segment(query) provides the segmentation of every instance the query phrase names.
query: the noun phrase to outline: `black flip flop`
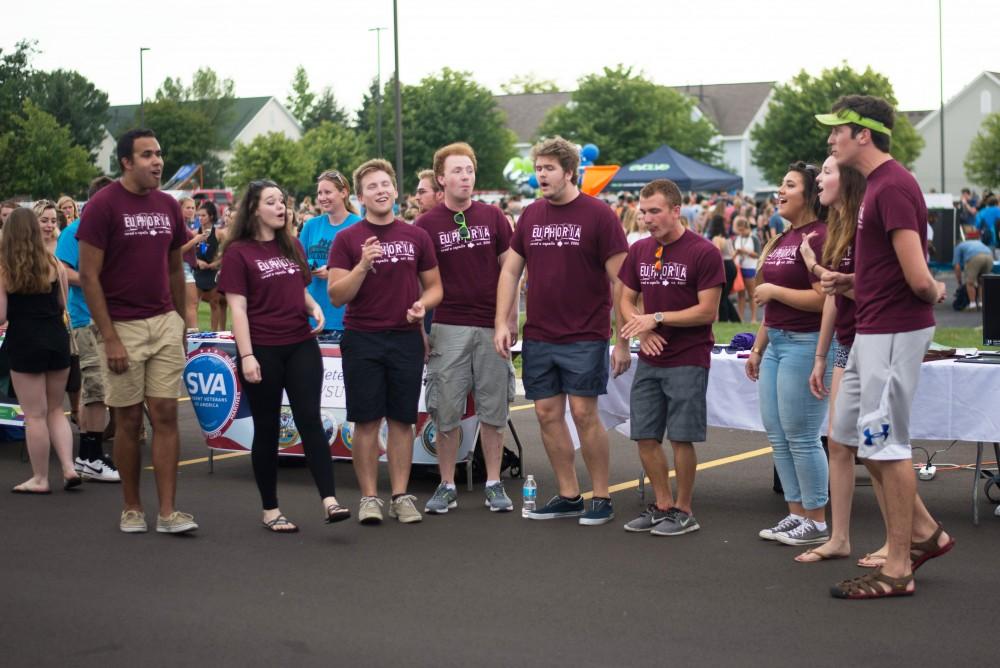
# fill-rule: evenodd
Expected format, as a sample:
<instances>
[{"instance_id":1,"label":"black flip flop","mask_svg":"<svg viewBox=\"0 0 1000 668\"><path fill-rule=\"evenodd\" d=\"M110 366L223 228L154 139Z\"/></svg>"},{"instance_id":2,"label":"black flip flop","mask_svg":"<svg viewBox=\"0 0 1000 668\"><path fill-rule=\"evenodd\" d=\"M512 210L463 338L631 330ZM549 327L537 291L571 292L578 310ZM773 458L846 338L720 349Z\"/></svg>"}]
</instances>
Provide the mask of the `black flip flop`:
<instances>
[{"instance_id":1,"label":"black flip flop","mask_svg":"<svg viewBox=\"0 0 1000 668\"><path fill-rule=\"evenodd\" d=\"M69 491L74 489L82 485L82 477L76 476L72 478L64 479L64 490Z\"/></svg>"},{"instance_id":2,"label":"black flip flop","mask_svg":"<svg viewBox=\"0 0 1000 668\"><path fill-rule=\"evenodd\" d=\"M273 533L297 533L300 529L283 515L279 515L278 517L266 522L262 521L262 526L269 531ZM276 527L291 527L293 528L282 529Z\"/></svg>"},{"instance_id":3,"label":"black flip flop","mask_svg":"<svg viewBox=\"0 0 1000 668\"><path fill-rule=\"evenodd\" d=\"M325 521L327 524L331 524L346 520L351 517L351 511L347 508L334 503L326 508L327 516Z\"/></svg>"}]
</instances>

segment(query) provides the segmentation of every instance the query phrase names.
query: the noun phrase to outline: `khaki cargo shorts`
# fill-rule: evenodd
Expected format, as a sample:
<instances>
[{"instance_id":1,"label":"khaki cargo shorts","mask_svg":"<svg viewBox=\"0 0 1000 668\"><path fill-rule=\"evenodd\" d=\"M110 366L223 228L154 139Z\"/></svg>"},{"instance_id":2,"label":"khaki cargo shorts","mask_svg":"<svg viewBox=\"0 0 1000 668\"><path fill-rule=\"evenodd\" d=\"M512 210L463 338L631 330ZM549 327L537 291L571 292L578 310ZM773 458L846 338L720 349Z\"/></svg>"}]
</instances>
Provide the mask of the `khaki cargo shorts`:
<instances>
[{"instance_id":1,"label":"khaki cargo shorts","mask_svg":"<svg viewBox=\"0 0 1000 668\"><path fill-rule=\"evenodd\" d=\"M104 373L101 363L101 357L96 339L97 328L93 324L72 329L72 335L79 353L79 361L82 379L80 403L84 406L105 401L105 390Z\"/></svg>"},{"instance_id":2,"label":"khaki cargo shorts","mask_svg":"<svg viewBox=\"0 0 1000 668\"><path fill-rule=\"evenodd\" d=\"M183 342L185 331L185 321L174 310L164 314L145 319L129 321L115 321L113 325L128 354L129 364L127 371L120 374L109 371L102 337L98 334L101 367L106 385L105 403L112 407L124 407L139 404L147 397L175 399L180 396L180 383L185 361Z\"/></svg>"}]
</instances>

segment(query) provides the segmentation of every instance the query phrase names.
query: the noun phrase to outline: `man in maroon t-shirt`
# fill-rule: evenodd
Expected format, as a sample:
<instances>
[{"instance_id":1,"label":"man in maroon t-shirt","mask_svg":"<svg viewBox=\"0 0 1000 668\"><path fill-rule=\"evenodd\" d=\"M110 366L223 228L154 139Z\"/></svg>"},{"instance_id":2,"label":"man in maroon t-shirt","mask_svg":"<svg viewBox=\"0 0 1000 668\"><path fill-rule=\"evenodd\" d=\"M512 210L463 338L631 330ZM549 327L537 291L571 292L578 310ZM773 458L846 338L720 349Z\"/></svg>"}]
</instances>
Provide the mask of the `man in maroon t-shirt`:
<instances>
[{"instance_id":1,"label":"man in maroon t-shirt","mask_svg":"<svg viewBox=\"0 0 1000 668\"><path fill-rule=\"evenodd\" d=\"M838 163L858 169L868 180L857 226L854 275L826 271L821 278L824 289L831 294L854 289L856 306L856 334L837 398L830 438L858 449L858 454L874 477L883 484L888 548L886 563L872 574L839 583L830 590L838 598L875 598L913 594L913 572L926 561L948 552L955 542L931 516L917 494L909 434L910 409L919 378L921 361L932 339L934 328L933 305L943 300L946 286L932 277L925 260L927 213L922 194L913 176L889 155L895 113L891 105L879 97L852 95L839 98L830 114L816 115L820 122L831 127L828 143Z\"/></svg>"},{"instance_id":2,"label":"man in maroon t-shirt","mask_svg":"<svg viewBox=\"0 0 1000 668\"><path fill-rule=\"evenodd\" d=\"M459 142L440 148L433 157L434 175L443 189L444 201L416 220L415 225L428 233L434 245L443 285L447 285L443 301L434 311L430 338L430 354L427 365L426 407L437 428L437 454L441 483L424 508L430 514L442 514L457 506L457 490L454 480L456 459L460 444L460 424L465 411L469 392L473 390L487 472L486 505L494 512L508 512L514 507L500 480L503 432L509 416L509 405L513 397L514 374L511 362L497 353L493 345L496 290L500 267L509 246L511 227L499 209L471 199L475 183L476 161L472 146ZM516 332L518 311L515 300L508 315L508 326Z\"/></svg>"},{"instance_id":3,"label":"man in maroon t-shirt","mask_svg":"<svg viewBox=\"0 0 1000 668\"><path fill-rule=\"evenodd\" d=\"M620 310L626 323L621 331L622 336L640 338L639 360L630 392L631 438L637 442L643 467L653 487L657 501L625 526L626 530L674 537L700 529L692 511L692 497L697 460L693 444L707 439L707 389L711 352L714 341L712 330L726 279L721 252L714 244L682 226L681 192L673 181L662 179L650 182L640 191L639 208L651 236L632 245L618 275L623 283ZM665 431L672 444L677 480L676 502L671 492L668 460L661 446ZM644 313L636 307L641 295Z\"/></svg>"},{"instance_id":4,"label":"man in maroon t-shirt","mask_svg":"<svg viewBox=\"0 0 1000 668\"><path fill-rule=\"evenodd\" d=\"M524 209L501 271L497 295L494 342L497 351L508 357L514 336L507 322L522 271L528 268L527 309L522 356L522 374L526 397L534 400L544 445L557 479L558 493L544 506L526 515L532 519L578 517L581 525L600 525L614 518L608 485L609 454L607 434L597 415L597 397L606 392L609 369L607 344L611 334L612 284L616 298L620 292L618 274L628 247L619 219L604 202L580 192L577 186L579 154L575 146L559 136L535 144L531 153L543 198ZM592 480L594 499L586 510L574 467L574 452L564 414L567 395L586 464ZM627 337L620 337L613 350L614 375L622 373L631 364Z\"/></svg>"},{"instance_id":5,"label":"man in maroon t-shirt","mask_svg":"<svg viewBox=\"0 0 1000 668\"><path fill-rule=\"evenodd\" d=\"M121 476L125 504L119 529L130 534L148 531L139 493L141 455L138 442L144 403L149 407L153 429L152 453L159 500L158 533L182 533L198 528L192 516L174 509L179 445L177 403L184 364L185 288L181 249L187 238L179 205L172 197L158 190L163 166L162 152L151 130L131 130L118 140L117 154L123 177L97 193L85 207L77 234L80 244L79 278L98 333L106 384L106 404L114 409L117 426L113 455Z\"/></svg>"},{"instance_id":6,"label":"man in maroon t-shirt","mask_svg":"<svg viewBox=\"0 0 1000 668\"><path fill-rule=\"evenodd\" d=\"M353 463L362 495L358 520L364 524L380 524L384 502L377 496L378 438L383 418L388 424L387 454L392 492L389 516L407 524L423 520L414 503L417 499L407 491L412 460L413 426L416 422L423 370L424 352L421 330L426 311L438 305L443 294L433 246L427 232L393 217L393 204L397 195L394 170L386 160L374 159L362 164L354 172L355 189L365 208L365 219L338 233L331 248L328 263L328 294L335 307L347 305L341 347L347 406L347 420L355 423L352 449Z\"/></svg>"}]
</instances>

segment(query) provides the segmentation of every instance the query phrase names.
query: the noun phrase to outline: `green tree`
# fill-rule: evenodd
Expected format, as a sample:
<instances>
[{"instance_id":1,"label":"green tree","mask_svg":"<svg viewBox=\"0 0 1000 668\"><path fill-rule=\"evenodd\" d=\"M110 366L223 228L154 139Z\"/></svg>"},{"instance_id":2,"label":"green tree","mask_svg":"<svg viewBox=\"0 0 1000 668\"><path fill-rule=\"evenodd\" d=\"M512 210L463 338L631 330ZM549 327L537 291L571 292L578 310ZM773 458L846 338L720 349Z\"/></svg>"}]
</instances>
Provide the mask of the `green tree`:
<instances>
[{"instance_id":1,"label":"green tree","mask_svg":"<svg viewBox=\"0 0 1000 668\"><path fill-rule=\"evenodd\" d=\"M310 91L310 84L307 73L304 67L300 65L296 69L291 85L292 90L286 98L285 104L291 114L302 124L315 99L315 94Z\"/></svg>"},{"instance_id":2,"label":"green tree","mask_svg":"<svg viewBox=\"0 0 1000 668\"><path fill-rule=\"evenodd\" d=\"M103 137L109 104L107 94L96 88L92 82L77 72L59 69L51 72L36 72L32 78L33 90L31 97L38 106L56 118L58 122L68 128L75 143L87 149L92 154L98 147Z\"/></svg>"},{"instance_id":3,"label":"green tree","mask_svg":"<svg viewBox=\"0 0 1000 668\"><path fill-rule=\"evenodd\" d=\"M473 80L470 73L443 68L439 74L427 76L417 85L403 85L401 93L405 180L401 187L409 191L415 186L417 170L430 166L433 154L440 147L453 142L465 141L475 149L478 164L477 188L506 188L502 170L513 150L514 134L506 128L505 120L490 91ZM386 81L383 96L383 140L385 155L391 158L395 153L394 80ZM374 154L375 143L376 109L373 86L362 102L358 126L366 139L370 154Z\"/></svg>"},{"instance_id":4,"label":"green tree","mask_svg":"<svg viewBox=\"0 0 1000 668\"><path fill-rule=\"evenodd\" d=\"M36 52L35 41L21 40L15 46L14 50L6 53L0 48L0 129L6 130L11 127L12 117L22 113L24 100L29 96L32 86L32 78L34 73L31 66L31 58Z\"/></svg>"},{"instance_id":5,"label":"green tree","mask_svg":"<svg viewBox=\"0 0 1000 668\"><path fill-rule=\"evenodd\" d=\"M1000 189L1000 112L988 115L983 121L980 131L973 140L964 163L966 175L973 183L994 190Z\"/></svg>"},{"instance_id":6,"label":"green tree","mask_svg":"<svg viewBox=\"0 0 1000 668\"><path fill-rule=\"evenodd\" d=\"M298 66L291 84L292 90L286 99L286 105L290 112L302 125L303 129L307 131L317 127L324 122L331 122L346 127L348 123L348 116L345 110L339 106L331 88L326 86L318 95L311 90L307 74L303 66Z\"/></svg>"},{"instance_id":7,"label":"green tree","mask_svg":"<svg viewBox=\"0 0 1000 668\"><path fill-rule=\"evenodd\" d=\"M193 163L203 164L205 185L211 187L221 183L221 163L211 150L219 148L216 130L206 116L193 105L168 99L160 99L145 105L145 124L155 132L163 152L164 166L164 179L170 178L182 165Z\"/></svg>"},{"instance_id":8,"label":"green tree","mask_svg":"<svg viewBox=\"0 0 1000 668\"><path fill-rule=\"evenodd\" d=\"M308 110L302 122L303 127L306 131L318 127L321 123L328 122L342 126L346 128L348 124L348 116L345 110L339 106L330 87L325 87L314 103Z\"/></svg>"},{"instance_id":9,"label":"green tree","mask_svg":"<svg viewBox=\"0 0 1000 668\"><path fill-rule=\"evenodd\" d=\"M316 127L307 131L301 139L301 143L317 170L336 169L345 175L349 182L355 168L369 157L364 139L358 131L325 120Z\"/></svg>"},{"instance_id":10,"label":"green tree","mask_svg":"<svg viewBox=\"0 0 1000 668\"><path fill-rule=\"evenodd\" d=\"M232 119L232 108L235 101L234 84L231 79L221 78L211 67L198 68L192 77L192 83L187 87L179 77L167 77L156 92L154 99L157 103L167 101L182 104L187 107L193 108L204 117L216 132L210 145L206 146L206 150L227 148L224 133Z\"/></svg>"},{"instance_id":11,"label":"green tree","mask_svg":"<svg viewBox=\"0 0 1000 668\"><path fill-rule=\"evenodd\" d=\"M80 196L85 192L89 180L96 176L98 170L92 165L87 151L74 143L69 130L30 100L24 100L21 114L12 115L9 130L0 135L0 191L8 195L21 195L35 199L43 197L55 198L61 194Z\"/></svg>"},{"instance_id":12,"label":"green tree","mask_svg":"<svg viewBox=\"0 0 1000 668\"><path fill-rule=\"evenodd\" d=\"M522 75L515 75L511 79L499 85L503 94L526 94L549 93L557 92L560 90L553 79L539 79L533 72Z\"/></svg>"},{"instance_id":13,"label":"green tree","mask_svg":"<svg viewBox=\"0 0 1000 668\"><path fill-rule=\"evenodd\" d=\"M243 191L250 181L267 178L273 180L285 188L296 194L303 193L311 189L316 173L316 168L312 158L306 151L302 143L291 140L281 133L272 132L255 138L250 144L237 144L227 171L226 183L238 191Z\"/></svg>"},{"instance_id":14,"label":"green tree","mask_svg":"<svg viewBox=\"0 0 1000 668\"><path fill-rule=\"evenodd\" d=\"M823 70L819 77L813 77L803 70L789 81L776 87L764 122L752 130L751 137L755 143L752 154L753 161L771 183L778 183L786 172L789 164L800 159L820 164L828 153L826 141L830 129L815 122L814 114L827 112L841 95L858 94L880 96L894 106L897 104L889 78L868 68L859 73L844 63L838 67ZM903 114L896 114L891 144L893 158L910 168L924 146L923 140Z\"/></svg>"},{"instance_id":15,"label":"green tree","mask_svg":"<svg viewBox=\"0 0 1000 668\"><path fill-rule=\"evenodd\" d=\"M677 150L696 159L712 164L721 164L721 149L712 141L718 132L710 120L694 115L695 100L670 88L650 81L641 73L633 73L633 68L619 65L614 68L604 68L602 73L589 74L581 78L569 104L550 110L538 131L541 136L559 135L578 143L596 143L601 149L600 162L607 164L625 164L646 154L663 144L668 144Z\"/></svg>"}]
</instances>

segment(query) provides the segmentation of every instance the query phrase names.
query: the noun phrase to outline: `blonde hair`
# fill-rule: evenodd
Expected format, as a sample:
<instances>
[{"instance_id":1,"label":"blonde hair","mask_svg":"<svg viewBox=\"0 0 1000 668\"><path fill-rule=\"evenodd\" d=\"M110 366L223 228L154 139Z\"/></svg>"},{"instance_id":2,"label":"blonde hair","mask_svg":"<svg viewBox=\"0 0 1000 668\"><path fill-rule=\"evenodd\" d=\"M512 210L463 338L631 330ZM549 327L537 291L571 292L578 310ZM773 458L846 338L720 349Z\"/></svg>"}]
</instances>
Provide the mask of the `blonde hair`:
<instances>
[{"instance_id":1,"label":"blonde hair","mask_svg":"<svg viewBox=\"0 0 1000 668\"><path fill-rule=\"evenodd\" d=\"M376 171L382 171L388 174L395 187L396 184L396 175L391 163L383 159L376 158L367 161L361 164L353 173L354 188L356 192L361 193L362 189L362 182L365 176Z\"/></svg>"},{"instance_id":2,"label":"blonde hair","mask_svg":"<svg viewBox=\"0 0 1000 668\"><path fill-rule=\"evenodd\" d=\"M638 209L627 207L623 213L622 220L622 225L626 234L642 231L640 227L640 223Z\"/></svg>"},{"instance_id":3,"label":"blonde hair","mask_svg":"<svg viewBox=\"0 0 1000 668\"><path fill-rule=\"evenodd\" d=\"M56 260L47 250L42 239L37 216L34 210L21 207L11 213L5 225L0 243L0 266L7 293L42 294L50 290L50 275L52 270L57 269Z\"/></svg>"},{"instance_id":4,"label":"blonde hair","mask_svg":"<svg viewBox=\"0 0 1000 668\"><path fill-rule=\"evenodd\" d=\"M350 200L351 188L350 184L345 176L337 170L330 169L321 173L317 179L317 184L322 181L328 181L344 195L345 208L350 212L357 215L358 212ZM304 206L308 196L302 200Z\"/></svg>"},{"instance_id":5,"label":"blonde hair","mask_svg":"<svg viewBox=\"0 0 1000 668\"><path fill-rule=\"evenodd\" d=\"M531 159L534 163L538 157L555 157L563 171L571 173L571 183L576 185L578 181L578 171L580 159L576 146L567 140L558 135L538 142L531 149Z\"/></svg>"},{"instance_id":6,"label":"blonde hair","mask_svg":"<svg viewBox=\"0 0 1000 668\"><path fill-rule=\"evenodd\" d=\"M430 169L426 169L419 171L417 175L418 181L426 179L430 182L433 193L441 192L442 188L440 184L437 181L434 170Z\"/></svg>"},{"instance_id":7,"label":"blonde hair","mask_svg":"<svg viewBox=\"0 0 1000 668\"><path fill-rule=\"evenodd\" d=\"M57 200L57 206L58 210L62 210L64 204L68 202L73 205L74 219L79 217L79 210L77 206L76 201L71 197L64 195ZM72 223L72 220L67 221Z\"/></svg>"}]
</instances>

